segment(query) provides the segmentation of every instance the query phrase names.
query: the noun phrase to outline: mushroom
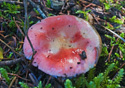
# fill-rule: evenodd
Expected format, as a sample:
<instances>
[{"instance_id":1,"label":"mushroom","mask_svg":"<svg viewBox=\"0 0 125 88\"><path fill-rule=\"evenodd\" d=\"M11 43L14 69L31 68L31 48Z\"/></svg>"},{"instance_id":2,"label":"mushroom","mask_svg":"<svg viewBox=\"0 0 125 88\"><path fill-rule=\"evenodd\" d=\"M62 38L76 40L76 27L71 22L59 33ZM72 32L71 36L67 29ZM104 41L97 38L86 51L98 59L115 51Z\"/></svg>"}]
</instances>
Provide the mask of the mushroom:
<instances>
[{"instance_id":1,"label":"mushroom","mask_svg":"<svg viewBox=\"0 0 125 88\"><path fill-rule=\"evenodd\" d=\"M73 77L80 74L85 73L91 68L94 67L98 60L99 56L101 52L101 43L102 45L101 39L99 35L95 29L86 21L80 18L70 15L58 15L60 16L55 16L49 17L45 19L41 20L41 22L35 24L29 28L28 33L29 38L31 42L36 53L33 57L34 59L32 63L32 65L37 67L42 71L48 74L53 76L64 77ZM26 37L25 36L24 44L23 48L26 58L30 60L33 54L32 49Z\"/></svg>"}]
</instances>

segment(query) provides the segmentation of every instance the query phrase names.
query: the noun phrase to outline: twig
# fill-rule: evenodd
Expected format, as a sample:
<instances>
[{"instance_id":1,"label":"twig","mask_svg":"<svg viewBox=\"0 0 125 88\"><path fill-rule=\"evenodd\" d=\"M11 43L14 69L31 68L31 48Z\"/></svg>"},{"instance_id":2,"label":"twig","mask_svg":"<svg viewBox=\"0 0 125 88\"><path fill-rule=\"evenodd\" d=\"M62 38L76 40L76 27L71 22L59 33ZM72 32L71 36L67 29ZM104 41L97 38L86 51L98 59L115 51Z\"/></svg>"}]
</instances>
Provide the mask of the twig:
<instances>
[{"instance_id":1,"label":"twig","mask_svg":"<svg viewBox=\"0 0 125 88\"><path fill-rule=\"evenodd\" d=\"M40 8L40 6L36 4L31 0L28 0L33 7L36 8L36 9L40 14L43 18L47 18L47 17Z\"/></svg>"},{"instance_id":2,"label":"twig","mask_svg":"<svg viewBox=\"0 0 125 88\"><path fill-rule=\"evenodd\" d=\"M35 85L36 87L38 85L38 81L36 77L33 73L29 73L29 76L32 81Z\"/></svg>"},{"instance_id":3,"label":"twig","mask_svg":"<svg viewBox=\"0 0 125 88\"><path fill-rule=\"evenodd\" d=\"M16 76L12 79L11 83L10 83L8 88L11 88L13 84L17 77Z\"/></svg>"},{"instance_id":4,"label":"twig","mask_svg":"<svg viewBox=\"0 0 125 88\"><path fill-rule=\"evenodd\" d=\"M27 12L27 0L23 0L24 4L25 16L24 28L24 32L26 35L27 31L26 31L29 27L29 22Z\"/></svg>"},{"instance_id":5,"label":"twig","mask_svg":"<svg viewBox=\"0 0 125 88\"><path fill-rule=\"evenodd\" d=\"M16 64L23 61L23 58L17 58L19 59L15 59L6 61L0 61L0 66L7 66Z\"/></svg>"},{"instance_id":6,"label":"twig","mask_svg":"<svg viewBox=\"0 0 125 88\"><path fill-rule=\"evenodd\" d=\"M46 83L46 85L48 85L52 77L51 75Z\"/></svg>"},{"instance_id":7,"label":"twig","mask_svg":"<svg viewBox=\"0 0 125 88\"><path fill-rule=\"evenodd\" d=\"M30 80L23 78L20 76L16 74L10 73L7 74L10 75L15 76L21 79L26 81L30 81Z\"/></svg>"},{"instance_id":8,"label":"twig","mask_svg":"<svg viewBox=\"0 0 125 88\"><path fill-rule=\"evenodd\" d=\"M120 66L120 68L115 71L113 75L115 75L112 79L113 81L116 76L119 70L125 66L125 62ZM115 75L116 74L116 75Z\"/></svg>"},{"instance_id":9,"label":"twig","mask_svg":"<svg viewBox=\"0 0 125 88\"><path fill-rule=\"evenodd\" d=\"M61 82L56 78L54 78L57 83L61 86L63 87L61 88L64 88L64 84Z\"/></svg>"},{"instance_id":10,"label":"twig","mask_svg":"<svg viewBox=\"0 0 125 88\"><path fill-rule=\"evenodd\" d=\"M109 29L103 26L101 26L112 33L122 40L124 43L125 41L125 39L120 36L116 33Z\"/></svg>"},{"instance_id":11,"label":"twig","mask_svg":"<svg viewBox=\"0 0 125 88\"><path fill-rule=\"evenodd\" d=\"M107 58L108 62L110 62L110 58L115 45L113 45L109 53L108 60ZM115 40L118 41L118 38Z\"/></svg>"},{"instance_id":12,"label":"twig","mask_svg":"<svg viewBox=\"0 0 125 88\"><path fill-rule=\"evenodd\" d=\"M24 36L24 33L23 32L15 20L15 17L13 17L13 19L18 29L23 36Z\"/></svg>"},{"instance_id":13,"label":"twig","mask_svg":"<svg viewBox=\"0 0 125 88\"><path fill-rule=\"evenodd\" d=\"M27 0L23 0L24 2L25 15L25 19L24 28L24 32L30 45L32 49L33 53L32 58L35 53L33 46L30 40L26 31L29 27L29 23L27 13Z\"/></svg>"},{"instance_id":14,"label":"twig","mask_svg":"<svg viewBox=\"0 0 125 88\"><path fill-rule=\"evenodd\" d=\"M13 1L3 1L5 0L1 1L0 0L0 4L4 2L12 4L16 4L23 5L23 2Z\"/></svg>"},{"instance_id":15,"label":"twig","mask_svg":"<svg viewBox=\"0 0 125 88\"><path fill-rule=\"evenodd\" d=\"M15 53L20 56L23 56L18 53L12 48L1 39L0 38L0 42L1 42L7 46L9 48Z\"/></svg>"},{"instance_id":16,"label":"twig","mask_svg":"<svg viewBox=\"0 0 125 88\"><path fill-rule=\"evenodd\" d=\"M109 53L108 60L107 58L108 62L110 62L110 58L113 50L114 49L114 45L113 45Z\"/></svg>"},{"instance_id":17,"label":"twig","mask_svg":"<svg viewBox=\"0 0 125 88\"><path fill-rule=\"evenodd\" d=\"M102 7L93 3L91 3L87 1L83 0L78 0L83 4L87 4L89 5L85 5L85 9L86 8L89 7L90 5L99 7L100 8ZM89 4L89 3L90 3L91 4ZM87 7L86 7L86 6L87 6Z\"/></svg>"},{"instance_id":18,"label":"twig","mask_svg":"<svg viewBox=\"0 0 125 88\"><path fill-rule=\"evenodd\" d=\"M92 6L98 6L92 3L91 3L87 5L82 9L84 10L89 7Z\"/></svg>"},{"instance_id":19,"label":"twig","mask_svg":"<svg viewBox=\"0 0 125 88\"><path fill-rule=\"evenodd\" d=\"M1 31L0 29L0 33L4 33L6 31Z\"/></svg>"}]
</instances>

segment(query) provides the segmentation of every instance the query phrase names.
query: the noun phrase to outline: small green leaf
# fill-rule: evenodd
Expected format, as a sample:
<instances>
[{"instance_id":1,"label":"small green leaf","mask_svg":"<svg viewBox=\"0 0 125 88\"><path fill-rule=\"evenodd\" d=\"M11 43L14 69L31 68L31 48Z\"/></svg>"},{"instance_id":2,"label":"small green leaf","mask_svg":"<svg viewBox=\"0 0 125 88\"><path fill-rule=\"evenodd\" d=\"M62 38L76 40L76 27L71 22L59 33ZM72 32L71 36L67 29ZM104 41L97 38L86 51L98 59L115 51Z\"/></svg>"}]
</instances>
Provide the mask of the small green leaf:
<instances>
[{"instance_id":1,"label":"small green leaf","mask_svg":"<svg viewBox=\"0 0 125 88\"><path fill-rule=\"evenodd\" d=\"M45 88L50 88L51 86L51 84L47 84L49 85L45 85Z\"/></svg>"},{"instance_id":2,"label":"small green leaf","mask_svg":"<svg viewBox=\"0 0 125 88\"><path fill-rule=\"evenodd\" d=\"M37 87L38 88L42 88L42 82L40 81Z\"/></svg>"},{"instance_id":3,"label":"small green leaf","mask_svg":"<svg viewBox=\"0 0 125 88\"><path fill-rule=\"evenodd\" d=\"M118 24L123 24L124 22L125 21L121 20L124 19L124 17L122 17L122 19L118 19L120 18L116 18L116 16L111 17L113 18L109 18L110 21Z\"/></svg>"},{"instance_id":4,"label":"small green leaf","mask_svg":"<svg viewBox=\"0 0 125 88\"><path fill-rule=\"evenodd\" d=\"M3 59L3 50L0 46L0 59Z\"/></svg>"},{"instance_id":5,"label":"small green leaf","mask_svg":"<svg viewBox=\"0 0 125 88\"><path fill-rule=\"evenodd\" d=\"M76 14L80 13L84 14L85 19L88 21L89 17L88 18L88 13L92 11L90 10L85 11L79 10L75 12L77 13Z\"/></svg>"},{"instance_id":6,"label":"small green leaf","mask_svg":"<svg viewBox=\"0 0 125 88\"><path fill-rule=\"evenodd\" d=\"M9 85L10 79L8 76L6 69L2 68L0 68L0 74L1 72L3 79L4 77L6 81Z\"/></svg>"},{"instance_id":7,"label":"small green leaf","mask_svg":"<svg viewBox=\"0 0 125 88\"><path fill-rule=\"evenodd\" d=\"M7 58L11 58L13 54L13 52L10 52L9 56L7 56Z\"/></svg>"},{"instance_id":8,"label":"small green leaf","mask_svg":"<svg viewBox=\"0 0 125 88\"><path fill-rule=\"evenodd\" d=\"M120 70L114 80L115 85L116 84L119 84L122 79L124 76L124 69L123 68L121 69Z\"/></svg>"},{"instance_id":9,"label":"small green leaf","mask_svg":"<svg viewBox=\"0 0 125 88\"><path fill-rule=\"evenodd\" d=\"M29 87L26 83L20 82L19 83L22 88L29 88Z\"/></svg>"},{"instance_id":10,"label":"small green leaf","mask_svg":"<svg viewBox=\"0 0 125 88\"><path fill-rule=\"evenodd\" d=\"M51 3L50 0L47 0L46 6L50 8L51 7Z\"/></svg>"},{"instance_id":11,"label":"small green leaf","mask_svg":"<svg viewBox=\"0 0 125 88\"><path fill-rule=\"evenodd\" d=\"M109 10L111 6L110 5L109 3L104 3L105 9L108 10Z\"/></svg>"},{"instance_id":12,"label":"small green leaf","mask_svg":"<svg viewBox=\"0 0 125 88\"><path fill-rule=\"evenodd\" d=\"M65 88L73 88L72 83L68 78L67 81L66 79L64 86L65 84Z\"/></svg>"}]
</instances>

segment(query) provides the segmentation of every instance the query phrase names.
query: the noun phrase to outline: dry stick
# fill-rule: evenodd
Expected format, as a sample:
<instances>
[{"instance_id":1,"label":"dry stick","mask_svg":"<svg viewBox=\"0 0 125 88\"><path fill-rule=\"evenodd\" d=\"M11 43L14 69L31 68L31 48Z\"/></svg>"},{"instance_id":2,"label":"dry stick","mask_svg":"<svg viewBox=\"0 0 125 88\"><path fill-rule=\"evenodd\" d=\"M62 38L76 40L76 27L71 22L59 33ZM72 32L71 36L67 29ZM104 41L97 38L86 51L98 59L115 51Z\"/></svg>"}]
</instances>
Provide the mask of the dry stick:
<instances>
[{"instance_id":1,"label":"dry stick","mask_svg":"<svg viewBox=\"0 0 125 88\"><path fill-rule=\"evenodd\" d=\"M52 77L51 75L46 83L46 85L48 85Z\"/></svg>"},{"instance_id":2,"label":"dry stick","mask_svg":"<svg viewBox=\"0 0 125 88\"><path fill-rule=\"evenodd\" d=\"M109 61L107 62L110 62L110 58L113 50L114 48L114 44L111 49L107 60Z\"/></svg>"},{"instance_id":3,"label":"dry stick","mask_svg":"<svg viewBox=\"0 0 125 88\"><path fill-rule=\"evenodd\" d=\"M13 17L13 19L18 29L23 36L24 36L24 33L23 32L15 20L15 17Z\"/></svg>"},{"instance_id":4,"label":"dry stick","mask_svg":"<svg viewBox=\"0 0 125 88\"><path fill-rule=\"evenodd\" d=\"M0 30L0 33L4 33L5 32Z\"/></svg>"},{"instance_id":5,"label":"dry stick","mask_svg":"<svg viewBox=\"0 0 125 88\"><path fill-rule=\"evenodd\" d=\"M17 74L9 73L8 74L8 75L15 76L18 78L19 78L26 81L30 81L31 80L23 78Z\"/></svg>"},{"instance_id":6,"label":"dry stick","mask_svg":"<svg viewBox=\"0 0 125 88\"><path fill-rule=\"evenodd\" d=\"M40 8L40 6L36 4L31 0L28 0L33 7L36 8L36 9L40 14L43 18L47 18L47 17Z\"/></svg>"},{"instance_id":7,"label":"dry stick","mask_svg":"<svg viewBox=\"0 0 125 88\"><path fill-rule=\"evenodd\" d=\"M113 31L101 25L101 26L110 32L115 35L119 38L124 42L125 42L125 39L123 38ZM101 24L99 22L94 15L93 16L99 25Z\"/></svg>"},{"instance_id":8,"label":"dry stick","mask_svg":"<svg viewBox=\"0 0 125 88\"><path fill-rule=\"evenodd\" d=\"M108 60L107 58L108 62L110 62L110 58L115 45L113 45L109 53ZM118 37L117 40L115 41L118 41Z\"/></svg>"},{"instance_id":9,"label":"dry stick","mask_svg":"<svg viewBox=\"0 0 125 88\"><path fill-rule=\"evenodd\" d=\"M120 36L116 33L109 29L103 26L102 27L104 28L115 35L119 38L124 42L125 42L125 39Z\"/></svg>"},{"instance_id":10,"label":"dry stick","mask_svg":"<svg viewBox=\"0 0 125 88\"><path fill-rule=\"evenodd\" d=\"M29 25L29 23L27 13L27 0L23 0L24 2L25 15L25 19L24 28L24 32L31 47L33 52L33 56L35 53L35 52L32 44L30 40L26 31L28 29Z\"/></svg>"},{"instance_id":11,"label":"dry stick","mask_svg":"<svg viewBox=\"0 0 125 88\"><path fill-rule=\"evenodd\" d=\"M13 65L19 63L23 61L23 58L17 58L19 59L15 59L6 61L0 61L0 66L6 66Z\"/></svg>"},{"instance_id":12,"label":"dry stick","mask_svg":"<svg viewBox=\"0 0 125 88\"><path fill-rule=\"evenodd\" d=\"M31 80L33 83L33 85L34 83L36 87L37 86L39 82L38 81L36 77L33 73L29 73L29 76Z\"/></svg>"},{"instance_id":13,"label":"dry stick","mask_svg":"<svg viewBox=\"0 0 125 88\"><path fill-rule=\"evenodd\" d=\"M27 0L22 0L24 1L25 15L25 23L24 28L25 34L29 42L33 52L32 58L34 56L35 52L32 44L29 38L27 33L26 32L26 28L27 30L29 26L27 14ZM41 15L44 19L45 18L47 17L40 8L39 5L35 4L32 0L28 0L33 7L37 9L37 10ZM34 60L32 59L31 58L32 61L31 62ZM27 26L26 27L26 25L27 25Z\"/></svg>"},{"instance_id":14,"label":"dry stick","mask_svg":"<svg viewBox=\"0 0 125 88\"><path fill-rule=\"evenodd\" d=\"M2 0L4 1L0 1L0 3L7 2L5 3L16 4L23 5L23 2L13 1L6 1Z\"/></svg>"},{"instance_id":15,"label":"dry stick","mask_svg":"<svg viewBox=\"0 0 125 88\"><path fill-rule=\"evenodd\" d=\"M9 48L15 53L20 56L23 56L18 53L12 48L1 39L0 38L0 42L1 42L7 46Z\"/></svg>"},{"instance_id":16,"label":"dry stick","mask_svg":"<svg viewBox=\"0 0 125 88\"><path fill-rule=\"evenodd\" d=\"M61 82L56 78L54 78L57 83L61 86L63 87L61 88L64 88L64 84Z\"/></svg>"},{"instance_id":17,"label":"dry stick","mask_svg":"<svg viewBox=\"0 0 125 88\"><path fill-rule=\"evenodd\" d=\"M10 75L15 76L11 82L8 88L12 88L11 87L17 78L19 78L23 80L30 81L30 80L23 78L20 76L16 74L10 73L7 74ZM20 70L17 72L20 73Z\"/></svg>"},{"instance_id":18,"label":"dry stick","mask_svg":"<svg viewBox=\"0 0 125 88\"><path fill-rule=\"evenodd\" d=\"M120 66L120 68L115 71L114 74L115 75L112 79L113 81L117 74L116 73L118 73L118 71L125 66L125 62ZM116 74L116 75L115 74Z\"/></svg>"},{"instance_id":19,"label":"dry stick","mask_svg":"<svg viewBox=\"0 0 125 88\"><path fill-rule=\"evenodd\" d=\"M17 78L16 76L12 79L11 83L10 83L8 88L11 88L13 84Z\"/></svg>"},{"instance_id":20,"label":"dry stick","mask_svg":"<svg viewBox=\"0 0 125 88\"><path fill-rule=\"evenodd\" d=\"M33 55L32 53L31 62L32 64L33 58L34 54L35 56L35 51L31 42L28 36L27 31L29 27L29 22L27 12L27 0L23 0L24 4L25 13L25 17L24 30L25 36L26 36L29 43L32 49ZM27 63L25 62L27 67L29 67Z\"/></svg>"}]
</instances>

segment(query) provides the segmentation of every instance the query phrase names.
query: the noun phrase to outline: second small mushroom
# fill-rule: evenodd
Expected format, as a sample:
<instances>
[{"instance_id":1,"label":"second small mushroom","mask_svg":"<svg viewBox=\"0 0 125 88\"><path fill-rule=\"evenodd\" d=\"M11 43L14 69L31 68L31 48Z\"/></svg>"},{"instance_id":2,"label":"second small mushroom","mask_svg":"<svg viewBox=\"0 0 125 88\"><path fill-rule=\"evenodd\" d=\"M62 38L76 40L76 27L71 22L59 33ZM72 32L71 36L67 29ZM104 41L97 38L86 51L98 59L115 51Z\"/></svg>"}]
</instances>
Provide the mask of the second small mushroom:
<instances>
[{"instance_id":1,"label":"second small mushroom","mask_svg":"<svg viewBox=\"0 0 125 88\"><path fill-rule=\"evenodd\" d=\"M101 39L99 35L95 29L86 21L77 17L70 15L62 15L58 16L55 16L49 17L45 19L41 20L41 22L39 23L37 23L30 27L28 31L28 35L32 44L34 49L35 49L36 53L33 58L34 58L33 62L32 64L42 71L48 74L53 76L68 77L72 77L80 74L85 73L91 68L94 67L94 66L98 60L99 56L101 52ZM25 37L23 49L25 54L26 58L30 60L33 53L29 43L26 37Z\"/></svg>"}]
</instances>

